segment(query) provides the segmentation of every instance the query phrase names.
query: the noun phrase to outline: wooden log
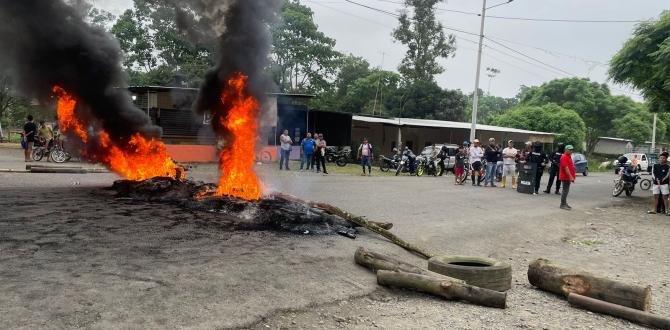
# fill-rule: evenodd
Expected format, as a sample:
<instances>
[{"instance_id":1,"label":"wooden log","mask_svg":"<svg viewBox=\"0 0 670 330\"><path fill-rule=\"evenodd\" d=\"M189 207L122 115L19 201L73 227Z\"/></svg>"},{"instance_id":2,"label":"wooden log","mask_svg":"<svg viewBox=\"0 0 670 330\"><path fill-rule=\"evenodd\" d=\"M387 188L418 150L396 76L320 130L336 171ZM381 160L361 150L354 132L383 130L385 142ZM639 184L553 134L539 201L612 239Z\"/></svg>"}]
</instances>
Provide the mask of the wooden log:
<instances>
[{"instance_id":1,"label":"wooden log","mask_svg":"<svg viewBox=\"0 0 670 330\"><path fill-rule=\"evenodd\" d=\"M670 330L670 319L635 309L607 302L574 293L570 293L568 296L568 301L571 305L594 312L605 314L625 319L632 322L660 329Z\"/></svg>"},{"instance_id":2,"label":"wooden log","mask_svg":"<svg viewBox=\"0 0 670 330\"><path fill-rule=\"evenodd\" d=\"M426 275L397 271L378 270L377 273L377 282L381 285L414 290L431 294L443 297L449 300L464 300L476 304L489 307L502 308L506 308L506 293L485 289Z\"/></svg>"},{"instance_id":3,"label":"wooden log","mask_svg":"<svg viewBox=\"0 0 670 330\"><path fill-rule=\"evenodd\" d=\"M285 199L308 204L313 207L318 208L330 214L338 216L355 225L361 226L386 238L395 244L409 251L417 254L428 260L435 255L435 254L423 248L408 242L402 239L389 231L382 228L362 217L351 214L335 206L326 203L302 200L294 196L281 193L277 193L276 195Z\"/></svg>"},{"instance_id":4,"label":"wooden log","mask_svg":"<svg viewBox=\"0 0 670 330\"><path fill-rule=\"evenodd\" d=\"M437 273L402 261L386 255L370 251L360 246L356 251L354 257L356 263L370 269L375 273L379 270L400 271L430 276L447 280L457 283L465 284L465 281Z\"/></svg>"},{"instance_id":5,"label":"wooden log","mask_svg":"<svg viewBox=\"0 0 670 330\"><path fill-rule=\"evenodd\" d=\"M552 263L545 259L538 259L529 264L528 275L528 279L531 284L541 289L567 297L570 293L574 293L620 305L644 311L649 311L651 302L651 287L624 283L597 276L584 271L566 268Z\"/></svg>"}]
</instances>

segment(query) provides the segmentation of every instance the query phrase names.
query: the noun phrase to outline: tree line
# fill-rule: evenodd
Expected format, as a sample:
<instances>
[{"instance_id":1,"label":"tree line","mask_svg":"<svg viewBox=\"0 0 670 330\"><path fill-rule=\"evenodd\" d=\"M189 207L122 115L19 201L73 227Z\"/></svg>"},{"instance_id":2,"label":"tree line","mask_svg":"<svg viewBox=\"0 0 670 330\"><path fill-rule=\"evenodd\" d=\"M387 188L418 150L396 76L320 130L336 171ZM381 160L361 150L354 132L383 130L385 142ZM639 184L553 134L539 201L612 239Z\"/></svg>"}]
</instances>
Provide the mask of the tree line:
<instances>
[{"instance_id":1,"label":"tree line","mask_svg":"<svg viewBox=\"0 0 670 330\"><path fill-rule=\"evenodd\" d=\"M266 70L272 77L279 92L316 95L310 106L315 109L372 115L459 121L470 121L473 95L456 90L442 88L435 82L435 76L446 71L439 62L454 55L457 49L455 36L447 34L435 15L435 6L443 0L403 0L406 9L400 13L397 26L391 36L407 50L396 72L376 68L363 58L336 51L336 41L319 30L312 10L298 0L286 0L277 21L270 26L273 37L271 64ZM667 111L670 85L668 36L670 32L670 15L663 13L658 21L641 24L626 45L612 60L610 74L615 81L629 84L641 89L649 103L639 103L626 96L612 96L608 86L577 77L553 80L534 87L523 86L516 97L506 98L489 95L479 90L478 123L560 133L558 140L592 151L599 136L611 136L631 139L638 143L651 139L652 111ZM116 17L81 0L71 0L90 23L105 29L117 38L124 54L123 64L130 85L161 85L187 87L198 87L206 71L213 66L214 43L207 22L191 24L198 21L195 13L178 9L168 1L148 0L133 0L133 7ZM0 118L5 125L19 123L26 112L32 110L31 103L9 93L10 87L0 90ZM662 113L659 118L657 139L663 141L668 135L670 116ZM0 83L9 85L10 81L0 79Z\"/></svg>"}]
</instances>

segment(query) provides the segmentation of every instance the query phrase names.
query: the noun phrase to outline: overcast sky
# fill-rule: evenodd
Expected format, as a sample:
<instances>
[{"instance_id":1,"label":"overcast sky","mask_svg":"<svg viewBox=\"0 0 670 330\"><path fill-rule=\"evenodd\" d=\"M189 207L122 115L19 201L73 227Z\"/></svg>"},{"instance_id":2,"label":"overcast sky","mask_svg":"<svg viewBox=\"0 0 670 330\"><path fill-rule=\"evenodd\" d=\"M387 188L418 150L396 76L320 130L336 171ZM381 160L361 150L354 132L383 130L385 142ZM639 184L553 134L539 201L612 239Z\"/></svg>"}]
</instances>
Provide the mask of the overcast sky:
<instances>
[{"instance_id":1,"label":"overcast sky","mask_svg":"<svg viewBox=\"0 0 670 330\"><path fill-rule=\"evenodd\" d=\"M491 94L507 97L516 95L521 85L531 86L570 74L601 82L607 82L607 62L631 34L636 23L584 23L544 22L494 18L490 17L486 19L485 35L510 48L485 40L480 89L487 91L489 82L484 68L493 67L502 71L491 83ZM391 33L397 22L397 18L341 0L302 0L304 4L312 8L315 13L315 22L325 34L337 40L337 50L366 58L374 66L383 66L387 70L396 70L405 52L404 46L394 42ZM487 11L487 16L584 20L638 20L655 19L663 9L670 9L670 2L666 0L517 0ZM474 88L478 36L452 31L457 39L457 50L454 57L441 61L447 71L437 78L439 84L443 87L471 92ZM445 27L478 34L480 17L473 15L440 10L437 17ZM470 12L481 12L481 0L447 0L437 6L443 9ZM361 4L396 13L402 8L401 0L351 0ZM118 14L132 5L132 0L96 0L98 6ZM634 97L626 87L611 85L613 94L625 94ZM487 0L487 6L495 5L505 0ZM539 63L533 59L546 63L551 68Z\"/></svg>"}]
</instances>

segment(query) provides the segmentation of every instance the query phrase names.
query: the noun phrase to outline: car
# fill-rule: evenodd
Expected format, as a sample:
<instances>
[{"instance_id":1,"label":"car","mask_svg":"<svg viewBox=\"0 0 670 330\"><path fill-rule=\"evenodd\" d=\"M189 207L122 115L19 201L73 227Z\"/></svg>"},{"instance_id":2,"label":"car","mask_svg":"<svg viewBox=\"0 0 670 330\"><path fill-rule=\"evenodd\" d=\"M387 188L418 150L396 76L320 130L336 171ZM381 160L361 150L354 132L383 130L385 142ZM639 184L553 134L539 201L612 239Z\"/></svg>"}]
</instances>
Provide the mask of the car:
<instances>
[{"instance_id":1,"label":"car","mask_svg":"<svg viewBox=\"0 0 670 330\"><path fill-rule=\"evenodd\" d=\"M575 166L576 173L582 173L584 177L588 175L588 162L586 156L582 154L578 153L573 153L572 155L572 159Z\"/></svg>"},{"instance_id":2,"label":"car","mask_svg":"<svg viewBox=\"0 0 670 330\"><path fill-rule=\"evenodd\" d=\"M643 170L649 172L651 172L651 167L653 164L652 158L651 156L653 155L648 155L644 153L627 153L622 156L627 158L628 160L626 164L631 164L634 154L637 158L638 162L638 171L642 171Z\"/></svg>"},{"instance_id":3,"label":"car","mask_svg":"<svg viewBox=\"0 0 670 330\"><path fill-rule=\"evenodd\" d=\"M446 145L448 158L445 159L445 167L447 171L454 171L455 165L455 157L458 152L459 146L454 144L435 144L435 148L439 151L442 147ZM432 146L425 146L420 155L425 157L431 155L432 151Z\"/></svg>"}]
</instances>

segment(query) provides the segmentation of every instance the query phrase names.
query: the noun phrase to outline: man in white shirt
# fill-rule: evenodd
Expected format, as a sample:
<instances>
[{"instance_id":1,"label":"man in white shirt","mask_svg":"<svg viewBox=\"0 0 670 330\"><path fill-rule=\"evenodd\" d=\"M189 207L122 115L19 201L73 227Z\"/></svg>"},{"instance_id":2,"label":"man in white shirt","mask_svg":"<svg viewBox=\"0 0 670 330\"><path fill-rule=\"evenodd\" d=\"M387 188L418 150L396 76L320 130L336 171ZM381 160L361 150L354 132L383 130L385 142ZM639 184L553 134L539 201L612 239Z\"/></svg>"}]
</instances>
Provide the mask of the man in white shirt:
<instances>
[{"instance_id":1,"label":"man in white shirt","mask_svg":"<svg viewBox=\"0 0 670 330\"><path fill-rule=\"evenodd\" d=\"M292 146L292 139L289 135L289 130L285 129L280 137L281 148L280 163L280 171L284 166L286 170L290 170L289 167L289 159Z\"/></svg>"},{"instance_id":2,"label":"man in white shirt","mask_svg":"<svg viewBox=\"0 0 670 330\"><path fill-rule=\"evenodd\" d=\"M506 178L511 175L512 189L516 189L516 159L518 154L518 150L513 146L513 141L509 140L506 148L502 150L503 164L503 170L502 183L501 187L504 188L506 187Z\"/></svg>"},{"instance_id":3,"label":"man in white shirt","mask_svg":"<svg viewBox=\"0 0 670 330\"><path fill-rule=\"evenodd\" d=\"M363 138L363 142L358 149L357 158L361 159L361 164L363 172L362 175L365 176L366 174L365 167L368 166L368 176L372 175L371 174L371 162L373 158L373 154L372 145L369 143L367 138Z\"/></svg>"},{"instance_id":4,"label":"man in white shirt","mask_svg":"<svg viewBox=\"0 0 670 330\"><path fill-rule=\"evenodd\" d=\"M484 150L480 147L480 143L478 139L473 140L473 146L469 150L469 162L472 170L471 175L472 183L473 187L475 184L480 187L482 179L481 175L482 163L481 161L484 154ZM477 179L475 182L475 177Z\"/></svg>"}]
</instances>

